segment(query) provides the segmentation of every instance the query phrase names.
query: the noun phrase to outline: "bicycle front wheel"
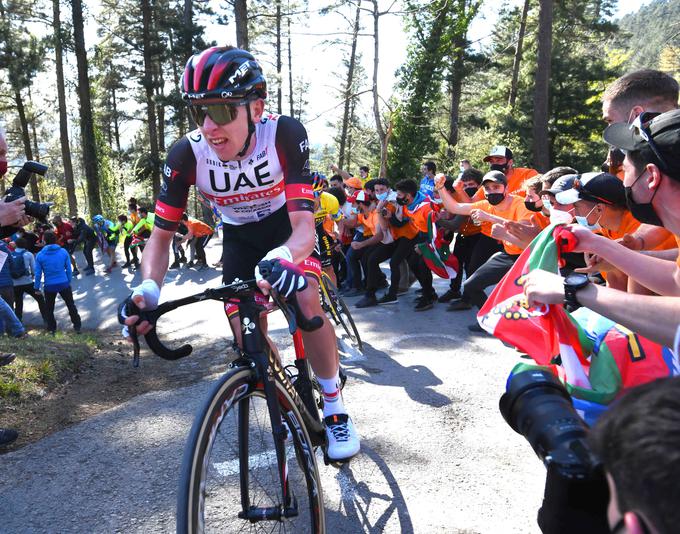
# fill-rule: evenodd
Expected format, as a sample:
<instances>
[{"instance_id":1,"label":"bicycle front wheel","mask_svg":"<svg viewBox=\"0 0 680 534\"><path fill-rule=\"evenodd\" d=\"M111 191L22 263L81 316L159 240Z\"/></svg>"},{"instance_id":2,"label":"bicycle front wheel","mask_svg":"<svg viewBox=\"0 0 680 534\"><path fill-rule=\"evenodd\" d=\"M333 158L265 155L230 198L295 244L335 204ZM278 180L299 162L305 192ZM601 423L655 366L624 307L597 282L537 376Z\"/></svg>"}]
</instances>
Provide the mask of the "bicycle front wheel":
<instances>
[{"instance_id":1,"label":"bicycle front wheel","mask_svg":"<svg viewBox=\"0 0 680 534\"><path fill-rule=\"evenodd\" d=\"M362 343L359 333L348 308L341 297L336 287L326 273L322 273L323 279L322 285L324 298L327 302L331 310L331 314L335 322L341 325L351 340L357 347L360 351L363 350Z\"/></svg>"},{"instance_id":2,"label":"bicycle front wheel","mask_svg":"<svg viewBox=\"0 0 680 534\"><path fill-rule=\"evenodd\" d=\"M297 515L259 521L239 518L245 507L283 511L284 505L270 418L263 390L253 382L251 369L240 369L224 376L216 385L207 401L198 414L185 449L178 495L177 533L295 532L316 534L325 532L325 520L321 485L313 447L300 413L281 384L276 384L283 417L289 430L285 444L289 491L296 503Z\"/></svg>"}]
</instances>

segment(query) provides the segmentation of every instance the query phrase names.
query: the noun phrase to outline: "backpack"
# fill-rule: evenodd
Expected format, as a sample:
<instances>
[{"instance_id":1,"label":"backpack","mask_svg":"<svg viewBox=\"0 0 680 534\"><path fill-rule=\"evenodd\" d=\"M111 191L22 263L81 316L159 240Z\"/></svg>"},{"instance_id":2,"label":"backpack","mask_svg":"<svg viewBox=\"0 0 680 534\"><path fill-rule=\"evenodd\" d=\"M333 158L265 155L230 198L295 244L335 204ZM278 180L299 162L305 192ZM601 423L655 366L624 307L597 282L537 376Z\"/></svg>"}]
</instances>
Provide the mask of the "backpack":
<instances>
[{"instance_id":1,"label":"backpack","mask_svg":"<svg viewBox=\"0 0 680 534\"><path fill-rule=\"evenodd\" d=\"M26 251L24 250L20 252L14 251L10 253L10 273L12 278L16 279L20 278L29 274L24 261L24 255Z\"/></svg>"}]
</instances>

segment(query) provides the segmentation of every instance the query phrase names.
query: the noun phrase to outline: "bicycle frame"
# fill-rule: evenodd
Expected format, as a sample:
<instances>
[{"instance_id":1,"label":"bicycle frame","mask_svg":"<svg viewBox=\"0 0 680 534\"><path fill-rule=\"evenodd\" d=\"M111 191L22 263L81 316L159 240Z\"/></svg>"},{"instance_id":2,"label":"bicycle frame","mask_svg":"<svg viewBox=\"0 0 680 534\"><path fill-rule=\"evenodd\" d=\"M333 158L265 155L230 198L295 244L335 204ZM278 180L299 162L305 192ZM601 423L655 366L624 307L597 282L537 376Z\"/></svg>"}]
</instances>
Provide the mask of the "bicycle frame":
<instances>
[{"instance_id":1,"label":"bicycle frame","mask_svg":"<svg viewBox=\"0 0 680 534\"><path fill-rule=\"evenodd\" d=\"M251 369L254 389L263 389L271 423L282 495L283 510L277 507L257 508L251 507L248 492L248 430L247 419L243 419L239 425L239 458L242 511L238 514L240 518L252 521L267 520L277 520L298 515L297 503L289 492L287 462L285 447L287 431L282 422L281 401L276 389L276 382L280 383L291 398L302 417L302 423L291 418L292 425L305 425L314 446L325 444L325 430L319 418L312 394L312 384L308 369L301 332L297 327L298 322L308 330L318 328L321 320L307 319L302 315L295 299L288 299L293 313L286 302L273 293L274 304L283 312L289 324L289 330L292 335L298 372L296 386L291 383L282 364L266 340L260 326L261 311L270 312L277 308L272 305L264 308L254 301L255 280L207 290L198 294L161 304L156 310L146 311L135 310L132 304L125 314L137 313L142 318L155 323L161 315L182 306L207 299L237 303L242 335L242 353L230 366L231 370L245 367ZM144 336L150 348L164 359L175 360L189 355L193 349L188 344L176 349L169 349L160 343L155 328ZM130 333L135 347L135 357L138 358L139 342L133 326ZM308 462L313 460L314 451L303 450ZM248 411L239 409L239 418L247 418ZM290 431L303 432L298 426ZM308 397L303 400L301 393Z\"/></svg>"}]
</instances>

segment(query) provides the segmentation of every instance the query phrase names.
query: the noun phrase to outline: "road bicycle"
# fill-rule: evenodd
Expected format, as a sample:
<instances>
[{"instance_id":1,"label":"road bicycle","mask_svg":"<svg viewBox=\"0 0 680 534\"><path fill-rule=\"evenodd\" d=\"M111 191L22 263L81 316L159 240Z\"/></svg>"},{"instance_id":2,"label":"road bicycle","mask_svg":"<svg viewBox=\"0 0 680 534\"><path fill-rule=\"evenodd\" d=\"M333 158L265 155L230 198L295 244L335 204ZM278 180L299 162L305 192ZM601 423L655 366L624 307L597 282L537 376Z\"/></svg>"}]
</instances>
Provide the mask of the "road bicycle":
<instances>
[{"instance_id":1,"label":"road bicycle","mask_svg":"<svg viewBox=\"0 0 680 534\"><path fill-rule=\"evenodd\" d=\"M160 305L156 310L140 312L133 304L128 304L124 316L135 314L155 324L162 315L179 307L209 299L238 304L243 344L241 353L215 385L197 413L184 452L177 503L177 533L232 532L287 532L320 534L326 531L322 488L315 453L316 448L326 449L326 435L320 412L323 406L321 391L306 358L300 330L313 331L323 324L321 317L305 318L294 297L284 301L272 291L275 306L263 307L254 301L255 280L232 283ZM260 313L280 308L288 322L295 352L294 365L282 366L278 357L267 342L260 326ZM174 349L168 348L160 341L155 328L144 336L151 350L164 359L175 360L188 356L192 350L191 344ZM139 342L132 326L130 332L138 360Z\"/></svg>"},{"instance_id":2,"label":"road bicycle","mask_svg":"<svg viewBox=\"0 0 680 534\"><path fill-rule=\"evenodd\" d=\"M350 313L349 309L341 297L337 288L333 283L329 275L325 271L321 271L321 280L319 285L322 308L336 325L342 326L347 335L360 351L364 349L362 343L358 330Z\"/></svg>"}]
</instances>

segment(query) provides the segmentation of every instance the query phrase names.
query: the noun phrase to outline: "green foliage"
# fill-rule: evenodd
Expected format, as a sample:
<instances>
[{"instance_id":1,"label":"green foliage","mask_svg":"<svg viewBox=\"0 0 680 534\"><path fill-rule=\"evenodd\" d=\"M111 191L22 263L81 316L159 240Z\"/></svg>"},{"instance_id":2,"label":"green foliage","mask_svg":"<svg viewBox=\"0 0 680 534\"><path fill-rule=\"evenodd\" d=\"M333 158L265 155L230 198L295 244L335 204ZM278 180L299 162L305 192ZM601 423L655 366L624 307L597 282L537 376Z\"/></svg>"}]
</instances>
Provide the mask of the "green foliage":
<instances>
[{"instance_id":1,"label":"green foliage","mask_svg":"<svg viewBox=\"0 0 680 534\"><path fill-rule=\"evenodd\" d=\"M618 21L621 31L613 43L614 48L630 51L630 56L626 64L626 70L631 70L643 68L659 68L662 51L667 47L680 47L680 0L654 0L647 5L641 7L637 12L626 15ZM680 62L676 62L675 71L680 70ZM663 68L670 72L674 70Z\"/></svg>"},{"instance_id":2,"label":"green foliage","mask_svg":"<svg viewBox=\"0 0 680 534\"><path fill-rule=\"evenodd\" d=\"M597 0L569 0L555 4L554 13L550 97L550 160L554 166L567 164L586 172L598 166L604 158L605 148L601 139L602 129L600 95L608 82L621 74L620 61L607 53L606 44L617 28L603 19L611 10L614 2ZM523 57L519 78L519 92L515 110L510 110L507 105L514 53L514 42L519 25L520 9L505 9L500 14L491 48L486 51L487 61L465 84L465 91L461 109L461 137L457 153L457 157L470 159L473 165L484 167L480 159L494 144L507 144L515 152L515 166L531 166L533 94L533 85L536 63L537 6L529 10ZM439 152L443 157L443 146Z\"/></svg>"}]
</instances>

